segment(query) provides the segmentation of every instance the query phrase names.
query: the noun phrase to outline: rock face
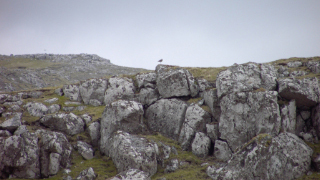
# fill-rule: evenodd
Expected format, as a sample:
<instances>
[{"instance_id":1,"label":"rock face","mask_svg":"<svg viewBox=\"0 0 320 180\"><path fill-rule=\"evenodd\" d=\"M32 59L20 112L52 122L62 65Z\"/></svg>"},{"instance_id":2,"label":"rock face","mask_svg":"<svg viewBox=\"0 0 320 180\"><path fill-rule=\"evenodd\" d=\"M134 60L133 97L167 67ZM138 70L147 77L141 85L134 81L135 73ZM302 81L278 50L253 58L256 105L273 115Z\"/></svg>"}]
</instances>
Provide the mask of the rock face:
<instances>
[{"instance_id":1,"label":"rock face","mask_svg":"<svg viewBox=\"0 0 320 180\"><path fill-rule=\"evenodd\" d=\"M259 179L271 180L276 179L287 179L289 180L298 178L305 174L310 169L312 149L306 145L303 141L293 134L289 133L281 133L280 135L274 138L266 134L262 134L256 137L242 148L239 152L235 153L226 166L220 168L212 166L207 169L208 175L213 179L219 179L223 180L234 179L246 179L250 180Z\"/></svg>"},{"instance_id":2,"label":"rock face","mask_svg":"<svg viewBox=\"0 0 320 180\"><path fill-rule=\"evenodd\" d=\"M243 92L228 94L222 98L220 103L221 109L221 115L219 125L219 130L221 134L221 139L227 141L233 152L238 148L251 139L255 136L262 133L269 133L273 135L277 135L279 133L281 124L281 119L279 111L279 107L277 103L277 97L278 93L275 91L266 91L264 92Z\"/></svg>"},{"instance_id":3,"label":"rock face","mask_svg":"<svg viewBox=\"0 0 320 180\"><path fill-rule=\"evenodd\" d=\"M281 126L282 130L287 132L294 133L295 133L296 129L296 111L295 100L291 100L288 104L289 105L284 105L281 109Z\"/></svg>"},{"instance_id":4,"label":"rock face","mask_svg":"<svg viewBox=\"0 0 320 180\"><path fill-rule=\"evenodd\" d=\"M90 145L85 142L81 141L77 141L77 144L76 144L78 152L81 154L84 159L89 160L93 158L94 154L94 152L91 145Z\"/></svg>"},{"instance_id":5,"label":"rock face","mask_svg":"<svg viewBox=\"0 0 320 180\"><path fill-rule=\"evenodd\" d=\"M147 139L143 138L120 131L117 131L110 141L110 143L108 147L109 151L109 155L112 159L116 166L119 172L125 171L131 169L139 169L145 172L150 176L156 173L157 169L156 150L156 144L148 141Z\"/></svg>"},{"instance_id":6,"label":"rock face","mask_svg":"<svg viewBox=\"0 0 320 180\"><path fill-rule=\"evenodd\" d=\"M129 133L137 134L142 132L144 128L143 119L143 115L144 113L142 105L139 103L132 101L119 100L110 104L106 106L105 110L103 113L101 121L101 134L100 149L102 153L108 154L107 147L109 144L109 139L112 137L113 133L119 130L122 130Z\"/></svg>"},{"instance_id":7,"label":"rock face","mask_svg":"<svg viewBox=\"0 0 320 180\"><path fill-rule=\"evenodd\" d=\"M65 96L71 100L74 101L81 101L80 91L79 90L79 86L77 85L64 85L63 88L64 96Z\"/></svg>"},{"instance_id":8,"label":"rock face","mask_svg":"<svg viewBox=\"0 0 320 180\"><path fill-rule=\"evenodd\" d=\"M232 154L232 152L229 147L227 143L223 141L219 140L216 140L214 146L214 156L218 159L223 161L227 161L231 158Z\"/></svg>"},{"instance_id":9,"label":"rock face","mask_svg":"<svg viewBox=\"0 0 320 180\"><path fill-rule=\"evenodd\" d=\"M150 72L152 73L148 73L140 74L136 75L136 78L138 85L139 88L153 88L153 90L156 86L156 77L157 77L156 73Z\"/></svg>"},{"instance_id":10,"label":"rock face","mask_svg":"<svg viewBox=\"0 0 320 180\"><path fill-rule=\"evenodd\" d=\"M24 107L26 108L30 115L38 117L44 116L47 113L48 109L45 105L41 103L36 103L31 102L27 103Z\"/></svg>"},{"instance_id":11,"label":"rock face","mask_svg":"<svg viewBox=\"0 0 320 180\"><path fill-rule=\"evenodd\" d=\"M22 113L15 113L13 116L2 123L0 124L0 128L13 132L14 131L21 125L21 119Z\"/></svg>"},{"instance_id":12,"label":"rock face","mask_svg":"<svg viewBox=\"0 0 320 180\"><path fill-rule=\"evenodd\" d=\"M317 105L317 106L312 109L312 113L311 117L313 126L315 129L318 137L320 137L320 104Z\"/></svg>"},{"instance_id":13,"label":"rock face","mask_svg":"<svg viewBox=\"0 0 320 180\"><path fill-rule=\"evenodd\" d=\"M198 94L199 90L198 86L196 85L195 80L191 73L187 70L178 68L179 69L176 69L166 65L158 65L156 68L157 78L156 83L157 81L157 85L160 95L164 98L186 96L190 95L194 97Z\"/></svg>"},{"instance_id":14,"label":"rock face","mask_svg":"<svg viewBox=\"0 0 320 180\"><path fill-rule=\"evenodd\" d=\"M180 100L176 99L162 99L149 106L146 111L145 116L147 119L148 127L153 131L160 132L164 135L173 139L178 140L181 127L183 122L184 122L187 105L186 103Z\"/></svg>"},{"instance_id":15,"label":"rock face","mask_svg":"<svg viewBox=\"0 0 320 180\"><path fill-rule=\"evenodd\" d=\"M211 89L206 91L205 90L203 97L206 105L209 106L210 109L213 117L213 120L217 122L219 121L221 113L220 103L219 99L217 95L217 89Z\"/></svg>"},{"instance_id":16,"label":"rock face","mask_svg":"<svg viewBox=\"0 0 320 180\"><path fill-rule=\"evenodd\" d=\"M81 84L79 88L80 93L84 104L89 104L94 106L101 105L104 103L104 95L108 85L108 81L105 79L90 79Z\"/></svg>"},{"instance_id":17,"label":"rock face","mask_svg":"<svg viewBox=\"0 0 320 180\"><path fill-rule=\"evenodd\" d=\"M194 139L192 143L192 152L197 156L204 158L208 156L209 155L210 145L211 147L211 142L210 138L203 133L201 132L197 132Z\"/></svg>"},{"instance_id":18,"label":"rock face","mask_svg":"<svg viewBox=\"0 0 320 180\"><path fill-rule=\"evenodd\" d=\"M96 176L92 167L89 168L84 170L80 172L79 176L75 179L77 180L93 180L97 177Z\"/></svg>"},{"instance_id":19,"label":"rock face","mask_svg":"<svg viewBox=\"0 0 320 180\"><path fill-rule=\"evenodd\" d=\"M116 100L122 99L122 97L127 96L131 97L132 96L135 94L135 87L133 83L133 80L128 78L113 77L109 79L109 83L108 88L105 93L104 99L104 103L107 105L111 103Z\"/></svg>"}]
</instances>

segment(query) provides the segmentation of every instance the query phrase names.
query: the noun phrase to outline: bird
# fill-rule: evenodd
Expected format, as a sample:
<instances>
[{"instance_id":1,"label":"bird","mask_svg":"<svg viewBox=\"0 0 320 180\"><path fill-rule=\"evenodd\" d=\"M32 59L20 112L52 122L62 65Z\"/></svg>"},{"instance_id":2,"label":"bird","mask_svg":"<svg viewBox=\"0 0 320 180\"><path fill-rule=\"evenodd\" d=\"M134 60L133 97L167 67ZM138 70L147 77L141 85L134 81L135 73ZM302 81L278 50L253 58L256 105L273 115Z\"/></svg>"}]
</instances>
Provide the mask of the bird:
<instances>
[{"instance_id":1,"label":"bird","mask_svg":"<svg viewBox=\"0 0 320 180\"><path fill-rule=\"evenodd\" d=\"M157 61L161 63L163 60L164 59L159 59L161 60Z\"/></svg>"}]
</instances>

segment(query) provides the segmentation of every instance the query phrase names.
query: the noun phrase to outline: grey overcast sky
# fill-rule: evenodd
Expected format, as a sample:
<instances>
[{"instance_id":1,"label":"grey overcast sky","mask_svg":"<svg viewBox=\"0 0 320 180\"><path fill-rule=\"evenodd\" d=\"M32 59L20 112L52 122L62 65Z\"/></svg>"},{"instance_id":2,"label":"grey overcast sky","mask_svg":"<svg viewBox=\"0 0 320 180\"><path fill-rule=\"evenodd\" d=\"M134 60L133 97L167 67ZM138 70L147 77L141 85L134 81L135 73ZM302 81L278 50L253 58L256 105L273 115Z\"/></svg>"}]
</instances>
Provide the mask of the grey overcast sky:
<instances>
[{"instance_id":1,"label":"grey overcast sky","mask_svg":"<svg viewBox=\"0 0 320 180\"><path fill-rule=\"evenodd\" d=\"M108 59L116 65L154 69L160 59L164 59L163 64L197 67L212 67L229 66L235 63L256 62L267 62L283 58L320 56L320 0L0 0L0 54L24 54L43 53L66 54L88 53L95 54Z\"/></svg>"}]
</instances>

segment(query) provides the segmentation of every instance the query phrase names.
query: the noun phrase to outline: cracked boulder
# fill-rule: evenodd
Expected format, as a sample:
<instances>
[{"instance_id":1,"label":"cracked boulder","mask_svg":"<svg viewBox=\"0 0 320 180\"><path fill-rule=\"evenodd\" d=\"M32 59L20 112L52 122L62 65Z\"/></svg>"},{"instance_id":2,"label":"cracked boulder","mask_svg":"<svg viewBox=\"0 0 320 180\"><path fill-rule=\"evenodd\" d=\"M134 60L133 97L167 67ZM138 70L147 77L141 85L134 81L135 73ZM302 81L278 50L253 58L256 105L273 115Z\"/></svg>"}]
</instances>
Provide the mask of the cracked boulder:
<instances>
[{"instance_id":1,"label":"cracked boulder","mask_svg":"<svg viewBox=\"0 0 320 180\"><path fill-rule=\"evenodd\" d=\"M94 146L98 146L100 138L100 123L96 121L92 123L88 126L87 131L90 137L92 145Z\"/></svg>"},{"instance_id":2,"label":"cracked boulder","mask_svg":"<svg viewBox=\"0 0 320 180\"><path fill-rule=\"evenodd\" d=\"M244 179L249 180L262 179L266 180L283 179L289 180L296 179L302 176L310 170L311 162L311 158L313 151L306 143L295 135L290 133L282 133L273 138L267 134L261 134L252 139L249 143L245 144L239 151L235 153L225 166L220 167L216 166L209 166L207 169L207 174L213 179L225 180Z\"/></svg>"},{"instance_id":3,"label":"cracked boulder","mask_svg":"<svg viewBox=\"0 0 320 180\"><path fill-rule=\"evenodd\" d=\"M147 108L145 115L146 119L147 117L147 122L148 126L152 131L159 132L163 135L165 136L173 139L178 140L180 134L180 130L185 118L186 108L187 110L187 104L184 102L180 100L176 99L161 99L156 102Z\"/></svg>"},{"instance_id":4,"label":"cracked boulder","mask_svg":"<svg viewBox=\"0 0 320 180\"><path fill-rule=\"evenodd\" d=\"M80 94L82 99L85 105L86 104L93 105L93 106L102 105L104 102L104 95L108 85L108 81L105 79L91 79L82 83L79 88Z\"/></svg>"},{"instance_id":5,"label":"cracked boulder","mask_svg":"<svg viewBox=\"0 0 320 180\"><path fill-rule=\"evenodd\" d=\"M90 145L85 142L81 141L77 141L77 142L76 146L78 151L82 156L84 159L89 160L93 158L94 156L94 151L91 145Z\"/></svg>"},{"instance_id":6,"label":"cracked boulder","mask_svg":"<svg viewBox=\"0 0 320 180\"><path fill-rule=\"evenodd\" d=\"M221 114L219 124L219 131L221 134L220 138L227 141L233 152L242 145L250 140L257 135L263 133L269 133L274 136L279 134L281 123L281 117L279 111L279 107L277 102L277 98L278 94L276 91L266 91L264 92L242 92L229 94L223 97L220 102L221 110Z\"/></svg>"},{"instance_id":7,"label":"cracked boulder","mask_svg":"<svg viewBox=\"0 0 320 180\"><path fill-rule=\"evenodd\" d=\"M126 96L126 97L130 97L134 96L136 90L132 79L124 77L123 78L117 77L113 77L109 79L109 82L107 90L105 92L104 99L104 103L107 105L117 100L122 99Z\"/></svg>"},{"instance_id":8,"label":"cracked boulder","mask_svg":"<svg viewBox=\"0 0 320 180\"><path fill-rule=\"evenodd\" d=\"M213 117L214 121L218 122L220 118L221 112L220 104L219 99L217 95L217 89L212 89L205 91L203 94L204 101L207 106L209 106L211 113Z\"/></svg>"},{"instance_id":9,"label":"cracked boulder","mask_svg":"<svg viewBox=\"0 0 320 180\"><path fill-rule=\"evenodd\" d=\"M161 96L164 98L174 97L187 96L191 95L193 97L197 96L199 91L199 88L194 77L193 76L188 70L176 67L172 67L167 65L158 65L156 68L157 77L156 84L157 82L157 87Z\"/></svg>"}]
</instances>

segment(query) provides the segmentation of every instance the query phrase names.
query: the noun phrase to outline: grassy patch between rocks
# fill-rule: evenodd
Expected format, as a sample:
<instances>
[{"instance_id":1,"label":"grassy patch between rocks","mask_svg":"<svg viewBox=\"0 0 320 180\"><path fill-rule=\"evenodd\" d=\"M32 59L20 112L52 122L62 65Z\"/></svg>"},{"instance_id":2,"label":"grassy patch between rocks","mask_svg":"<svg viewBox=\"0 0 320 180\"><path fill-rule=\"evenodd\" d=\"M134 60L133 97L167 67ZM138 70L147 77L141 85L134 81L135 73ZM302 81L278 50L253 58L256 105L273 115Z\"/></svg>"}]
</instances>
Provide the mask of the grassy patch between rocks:
<instances>
[{"instance_id":1,"label":"grassy patch between rocks","mask_svg":"<svg viewBox=\"0 0 320 180\"><path fill-rule=\"evenodd\" d=\"M186 69L190 71L195 78L203 78L210 82L211 82L215 83L218 73L227 69L227 67L216 67L218 68L212 67L207 68L197 67L183 67Z\"/></svg>"}]
</instances>

